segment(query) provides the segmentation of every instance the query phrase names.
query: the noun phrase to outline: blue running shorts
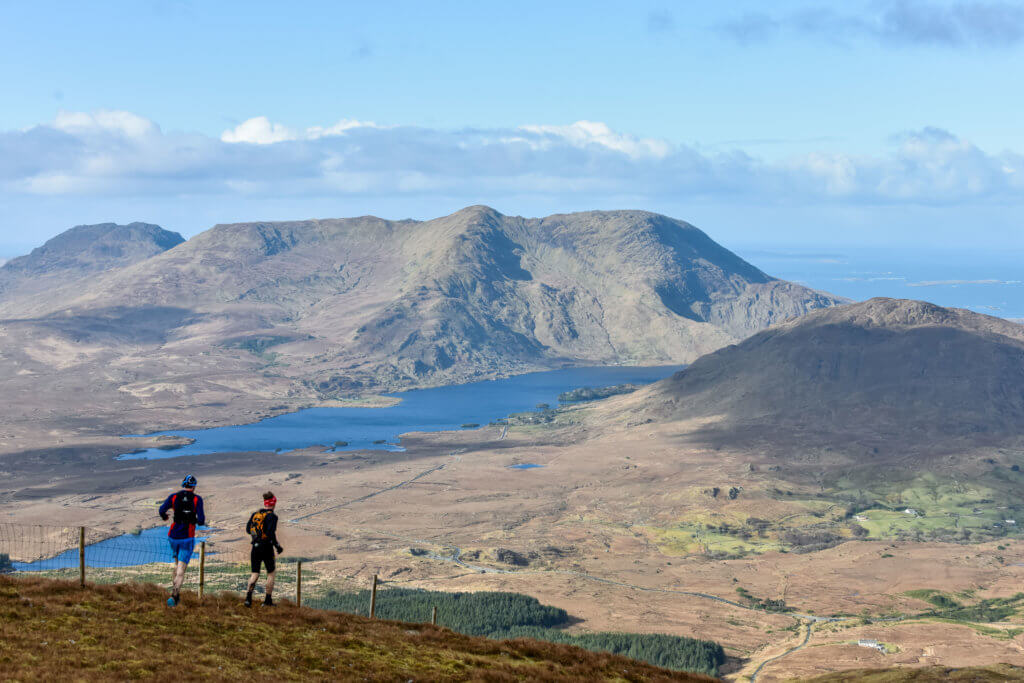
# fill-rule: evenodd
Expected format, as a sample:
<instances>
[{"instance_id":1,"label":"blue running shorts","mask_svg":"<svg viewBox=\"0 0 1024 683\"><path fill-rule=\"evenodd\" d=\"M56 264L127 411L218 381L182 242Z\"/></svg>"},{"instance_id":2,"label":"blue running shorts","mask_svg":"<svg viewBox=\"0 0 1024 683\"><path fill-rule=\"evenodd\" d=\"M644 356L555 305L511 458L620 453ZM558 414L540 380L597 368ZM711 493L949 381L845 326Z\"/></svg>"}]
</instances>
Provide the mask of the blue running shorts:
<instances>
[{"instance_id":1,"label":"blue running shorts","mask_svg":"<svg viewBox=\"0 0 1024 683\"><path fill-rule=\"evenodd\" d=\"M194 551L195 539L191 538L178 539L168 538L171 551L175 561L188 564Z\"/></svg>"}]
</instances>

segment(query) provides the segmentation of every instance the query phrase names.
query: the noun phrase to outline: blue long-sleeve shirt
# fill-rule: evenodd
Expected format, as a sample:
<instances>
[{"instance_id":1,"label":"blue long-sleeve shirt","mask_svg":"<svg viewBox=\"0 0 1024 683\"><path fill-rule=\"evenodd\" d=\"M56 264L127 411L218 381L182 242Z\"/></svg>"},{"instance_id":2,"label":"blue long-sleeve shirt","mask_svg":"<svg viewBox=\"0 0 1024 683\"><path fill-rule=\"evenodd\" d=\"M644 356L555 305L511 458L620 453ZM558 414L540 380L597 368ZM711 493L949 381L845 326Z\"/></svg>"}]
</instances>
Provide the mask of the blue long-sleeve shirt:
<instances>
[{"instance_id":1,"label":"blue long-sleeve shirt","mask_svg":"<svg viewBox=\"0 0 1024 683\"><path fill-rule=\"evenodd\" d=\"M198 524L174 523L173 520L168 533L169 538L177 539L194 538L196 526L200 526L205 525L205 515L202 497L193 493L195 501L195 509ZM158 512L162 518L170 511L172 515L176 497L184 493L183 490L176 493L169 495L160 507Z\"/></svg>"}]
</instances>

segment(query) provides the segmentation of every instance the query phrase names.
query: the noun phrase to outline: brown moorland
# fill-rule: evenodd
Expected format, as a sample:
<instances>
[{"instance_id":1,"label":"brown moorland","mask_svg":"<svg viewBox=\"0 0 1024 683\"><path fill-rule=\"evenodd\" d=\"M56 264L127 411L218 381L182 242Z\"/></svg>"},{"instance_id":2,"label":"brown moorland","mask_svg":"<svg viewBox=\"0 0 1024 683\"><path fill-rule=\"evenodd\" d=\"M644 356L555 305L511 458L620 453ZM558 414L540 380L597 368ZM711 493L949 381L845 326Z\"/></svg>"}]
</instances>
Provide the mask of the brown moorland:
<instances>
[{"instance_id":1,"label":"brown moorland","mask_svg":"<svg viewBox=\"0 0 1024 683\"><path fill-rule=\"evenodd\" d=\"M995 665L983 667L950 668L934 666L915 669L869 669L845 671L841 673L829 674L805 680L817 683L838 683L848 681L858 681L864 683L901 683L905 681L923 682L940 681L959 681L970 682L993 681L1017 681L1024 680L1024 668L1007 665Z\"/></svg>"},{"instance_id":2,"label":"brown moorland","mask_svg":"<svg viewBox=\"0 0 1024 683\"><path fill-rule=\"evenodd\" d=\"M430 625L383 621L286 605L271 609L244 609L234 597L208 597L201 605L190 595L173 612L163 604L164 592L153 586L136 584L78 587L76 583L41 579L0 577L0 656L5 680L110 680L170 678L177 680L265 681L304 680L600 681L712 681L704 676L665 670L622 657L527 639L500 641L470 637Z\"/></svg>"},{"instance_id":3,"label":"brown moorland","mask_svg":"<svg viewBox=\"0 0 1024 683\"><path fill-rule=\"evenodd\" d=\"M306 565L311 574L304 594L313 597L327 589L365 589L375 573L389 585L453 591L511 591L529 594L582 620L571 632L605 631L656 632L715 640L723 645L735 664L728 676L740 681L760 664L799 644L804 634L792 630L806 619L746 608L693 595L698 592L742 603L739 587L760 598L781 599L800 613L851 615L837 625L816 625L809 645L763 667L758 682L871 666L963 665L996 662L1024 665L1020 616L983 627L923 620L861 623L890 615L915 615L931 607L905 593L928 588L952 596L973 590L974 600L1013 596L1024 583L1024 543L1011 537L970 544L887 539L852 540L812 553L781 552L776 536L785 530L828 526L841 534L848 524L816 488L790 484L780 500L771 489L780 484L756 453L729 449L714 450L678 442L670 425L650 425L642 429L614 430L591 442L580 438L575 425L546 431L514 426L500 443L483 441L500 429L406 437L407 453L309 453L218 456L139 462L111 461L99 472L81 464L73 477L40 488L30 497L15 499L1 510L2 520L24 524L81 523L119 533L159 523L154 510L184 467L196 471L215 531L212 541L217 552L245 552L242 530L260 492L270 487L278 495L286 553L320 559ZM696 525L742 524L749 516L765 517L769 511L776 520L765 539L704 534L694 539ZM886 655L842 644L858 638L878 639L899 650ZM498 560L499 547L527 556L530 565L519 567ZM733 501L724 493L714 498L703 492L714 486L743 489ZM512 462L540 462L545 468L522 471L505 469ZM102 487L118 487L119 496L98 495ZM987 449L977 459L1007 457ZM753 544L752 552L737 557L742 543ZM451 559L456 548L462 549L461 565ZM411 555L410 548L427 549L429 555Z\"/></svg>"}]
</instances>

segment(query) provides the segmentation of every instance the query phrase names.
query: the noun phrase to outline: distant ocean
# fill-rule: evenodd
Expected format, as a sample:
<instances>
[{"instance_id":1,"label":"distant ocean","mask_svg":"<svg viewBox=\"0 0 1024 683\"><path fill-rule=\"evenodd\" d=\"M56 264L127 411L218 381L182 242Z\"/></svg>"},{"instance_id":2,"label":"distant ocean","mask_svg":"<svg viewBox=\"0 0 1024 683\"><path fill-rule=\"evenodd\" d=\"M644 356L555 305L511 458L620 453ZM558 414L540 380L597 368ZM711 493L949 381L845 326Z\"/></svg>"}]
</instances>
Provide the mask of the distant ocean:
<instances>
[{"instance_id":1,"label":"distant ocean","mask_svg":"<svg viewBox=\"0 0 1024 683\"><path fill-rule=\"evenodd\" d=\"M942 306L963 308L990 315L1009 318L1024 318L1024 252L1019 250L1002 252L969 250L851 249L840 248L819 250L752 247L733 251L770 275L859 301L874 297L888 297L925 300Z\"/></svg>"}]
</instances>

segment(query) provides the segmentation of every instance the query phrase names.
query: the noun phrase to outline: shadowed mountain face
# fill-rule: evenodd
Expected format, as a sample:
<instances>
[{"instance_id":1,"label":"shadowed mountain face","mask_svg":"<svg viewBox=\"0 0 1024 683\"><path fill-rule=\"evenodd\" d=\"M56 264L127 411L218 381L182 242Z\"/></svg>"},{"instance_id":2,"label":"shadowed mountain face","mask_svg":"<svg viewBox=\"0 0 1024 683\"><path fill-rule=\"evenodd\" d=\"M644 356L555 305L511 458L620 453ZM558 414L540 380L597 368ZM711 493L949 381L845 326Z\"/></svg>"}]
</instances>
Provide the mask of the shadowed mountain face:
<instances>
[{"instance_id":1,"label":"shadowed mountain face","mask_svg":"<svg viewBox=\"0 0 1024 683\"><path fill-rule=\"evenodd\" d=\"M77 226L53 238L27 255L13 259L0 266L0 301L64 286L85 276L127 266L159 254L184 242L181 235L150 224L136 222L125 226L112 223Z\"/></svg>"},{"instance_id":2,"label":"shadowed mountain face","mask_svg":"<svg viewBox=\"0 0 1024 683\"><path fill-rule=\"evenodd\" d=\"M775 279L713 242L705 233L682 221L640 211L589 212L534 219L506 216L485 207L473 207L430 221L389 221L374 217L219 225L180 245L176 237L151 226L76 228L22 259L14 259L4 270L50 274L52 287L13 291L0 298L0 333L26 356L6 369L39 390L40 376L60 367L59 378L80 372L95 387L110 381L118 401L129 395L156 404L223 402L233 392L258 396L333 397L369 390L466 381L499 375L588 364L667 364L686 362L792 316L838 303L837 298ZM59 277L73 283L58 288Z\"/></svg>"},{"instance_id":3,"label":"shadowed mountain face","mask_svg":"<svg viewBox=\"0 0 1024 683\"><path fill-rule=\"evenodd\" d=\"M773 327L743 341L700 358L687 369L630 397L627 409L660 420L721 416L720 430L772 435L791 428L837 435L903 435L920 440L930 436L1024 435L1024 327L1007 321L959 309L947 309L919 301L876 299L817 312Z\"/></svg>"}]
</instances>

